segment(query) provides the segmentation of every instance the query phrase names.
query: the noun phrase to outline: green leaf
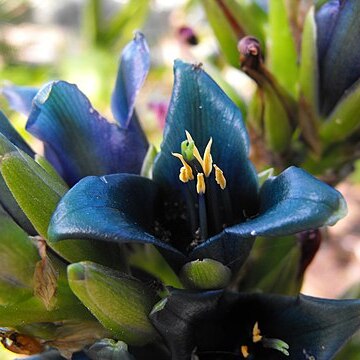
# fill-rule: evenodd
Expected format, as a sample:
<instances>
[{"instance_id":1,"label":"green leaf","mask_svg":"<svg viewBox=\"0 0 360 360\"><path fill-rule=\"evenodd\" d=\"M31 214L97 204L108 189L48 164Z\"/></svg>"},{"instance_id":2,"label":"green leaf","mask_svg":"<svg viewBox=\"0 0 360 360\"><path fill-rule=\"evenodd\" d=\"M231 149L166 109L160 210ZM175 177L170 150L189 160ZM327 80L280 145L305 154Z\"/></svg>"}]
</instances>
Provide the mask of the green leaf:
<instances>
[{"instance_id":1,"label":"green leaf","mask_svg":"<svg viewBox=\"0 0 360 360\"><path fill-rule=\"evenodd\" d=\"M265 102L264 118L265 130L265 137L267 146L272 150L278 152L284 152L289 146L291 141L292 133L289 116L285 108L283 103L280 102L279 98L272 88L266 87L264 92Z\"/></svg>"},{"instance_id":2,"label":"green leaf","mask_svg":"<svg viewBox=\"0 0 360 360\"><path fill-rule=\"evenodd\" d=\"M142 28L147 16L149 9L151 3L147 0L130 0L108 21L108 25L103 30L100 36L98 45L105 46L114 46L120 48L133 37L133 34L135 30Z\"/></svg>"},{"instance_id":3,"label":"green leaf","mask_svg":"<svg viewBox=\"0 0 360 360\"><path fill-rule=\"evenodd\" d=\"M267 293L274 293L286 295L297 295L301 287L302 279L299 274L301 250L295 236L290 236L273 239L264 238L260 237L256 239L251 255L240 274L241 278L239 285L239 291L261 291ZM271 256L268 255L271 250Z\"/></svg>"},{"instance_id":4,"label":"green leaf","mask_svg":"<svg viewBox=\"0 0 360 360\"><path fill-rule=\"evenodd\" d=\"M295 43L292 33L290 24L284 0L269 0L269 9L268 52L267 63L271 72L272 72L281 85L294 97L295 97L297 90L298 72L297 59L297 55Z\"/></svg>"},{"instance_id":5,"label":"green leaf","mask_svg":"<svg viewBox=\"0 0 360 360\"><path fill-rule=\"evenodd\" d=\"M301 49L299 102L299 122L304 138L314 151L319 154L321 150L321 146L318 131L320 124L318 114L318 90L319 77L318 60L317 45L316 26L314 14L314 7L312 7L309 12L305 20Z\"/></svg>"},{"instance_id":6,"label":"green leaf","mask_svg":"<svg viewBox=\"0 0 360 360\"><path fill-rule=\"evenodd\" d=\"M58 203L67 190L67 187L57 175L46 166L47 171L30 157L13 146L12 151L4 155L1 161L0 168L1 173L8 187L19 205L37 231L44 239L48 239L47 232L48 226L52 215ZM57 253L70 262L75 262L87 259L111 265L113 264L117 268L126 271L126 262L122 255L122 251L117 245L111 244L104 245L92 242L86 242L75 239L71 239L66 242L55 244L48 242L48 245ZM0 138L0 147L10 146L5 139Z\"/></svg>"},{"instance_id":7,"label":"green leaf","mask_svg":"<svg viewBox=\"0 0 360 360\"><path fill-rule=\"evenodd\" d=\"M58 182L30 157L21 151L15 152L15 151L5 155L2 159L0 169L6 183L18 203L38 232L43 238L47 238L47 229L52 214L58 202L68 189L64 185Z\"/></svg>"},{"instance_id":8,"label":"green leaf","mask_svg":"<svg viewBox=\"0 0 360 360\"><path fill-rule=\"evenodd\" d=\"M35 245L28 236L13 220L0 210L0 230L1 228L0 238L0 304L3 305L13 304L25 300L33 295L33 277L36 263L40 258Z\"/></svg>"},{"instance_id":9,"label":"green leaf","mask_svg":"<svg viewBox=\"0 0 360 360\"><path fill-rule=\"evenodd\" d=\"M16 327L21 325L44 322L54 322L68 320L94 320L92 315L76 297L71 290L67 279L66 264L49 251L46 258L51 263L57 274L55 287L56 291L51 301L53 306L47 308L42 298L37 296L33 296L15 304L10 304L0 305L0 312L1 326L8 327ZM38 281L35 277L34 282Z\"/></svg>"},{"instance_id":10,"label":"green leaf","mask_svg":"<svg viewBox=\"0 0 360 360\"><path fill-rule=\"evenodd\" d=\"M221 48L228 62L233 66L237 68L239 67L239 55L237 49L237 44L241 36L240 36L234 32L227 18L219 7L217 1L211 0L201 0L202 3L207 16L207 18L213 30Z\"/></svg>"},{"instance_id":11,"label":"green leaf","mask_svg":"<svg viewBox=\"0 0 360 360\"><path fill-rule=\"evenodd\" d=\"M323 123L320 129L320 136L324 144L328 145L335 142L343 140L352 135L355 130L359 129L360 125L359 105L360 99L360 82L358 81L349 89L337 104L335 108Z\"/></svg>"},{"instance_id":12,"label":"green leaf","mask_svg":"<svg viewBox=\"0 0 360 360\"><path fill-rule=\"evenodd\" d=\"M261 187L267 179L268 179L274 176L274 168L269 168L265 170L259 173L258 172L259 186Z\"/></svg>"},{"instance_id":13,"label":"green leaf","mask_svg":"<svg viewBox=\"0 0 360 360\"><path fill-rule=\"evenodd\" d=\"M53 177L55 181L56 181L60 184L61 183L64 187L68 189L68 185L66 183L61 177L53 166L42 156L38 154L35 154L35 160L47 173Z\"/></svg>"},{"instance_id":14,"label":"green leaf","mask_svg":"<svg viewBox=\"0 0 360 360\"><path fill-rule=\"evenodd\" d=\"M128 261L131 266L136 267L152 275L160 280L166 286L171 286L177 288L183 288L183 286L175 273L170 266L165 260L156 247L150 244L132 244L132 251L130 252Z\"/></svg>"},{"instance_id":15,"label":"green leaf","mask_svg":"<svg viewBox=\"0 0 360 360\"><path fill-rule=\"evenodd\" d=\"M146 177L150 179L152 178L152 170L154 161L158 152L155 146L154 145L150 145L149 147L143 163L142 165L141 172L141 176Z\"/></svg>"},{"instance_id":16,"label":"green leaf","mask_svg":"<svg viewBox=\"0 0 360 360\"><path fill-rule=\"evenodd\" d=\"M304 25L301 48L300 75L300 94L305 98L306 102L313 112L317 114L318 104L318 90L319 74L318 63L316 27L314 12L314 7L312 7L307 14Z\"/></svg>"},{"instance_id":17,"label":"green leaf","mask_svg":"<svg viewBox=\"0 0 360 360\"><path fill-rule=\"evenodd\" d=\"M242 0L241 1L227 0L201 0L202 4L206 13L209 22L217 38L221 48L225 56L230 64L235 67L239 68L239 55L237 49L237 43L244 35L252 35L258 38L260 42L264 45L264 27L266 20L266 13L255 3Z\"/></svg>"},{"instance_id":18,"label":"green leaf","mask_svg":"<svg viewBox=\"0 0 360 360\"><path fill-rule=\"evenodd\" d=\"M141 346L152 341L156 338L156 332L149 320L148 316L153 306L156 302L157 298L153 292L138 280L129 276L91 262L82 262L73 264L68 267L68 277L71 289L102 324L106 328L112 332L115 337L131 345L136 345Z\"/></svg>"},{"instance_id":19,"label":"green leaf","mask_svg":"<svg viewBox=\"0 0 360 360\"><path fill-rule=\"evenodd\" d=\"M196 260L185 264L181 271L180 275L183 283L185 284L187 288L196 289L208 290L213 289L218 289L225 288L229 284L231 277L231 271L228 267L217 261L210 259L204 259L202 260Z\"/></svg>"},{"instance_id":20,"label":"green leaf","mask_svg":"<svg viewBox=\"0 0 360 360\"><path fill-rule=\"evenodd\" d=\"M101 9L102 1L100 0L88 0L84 5L83 9L82 20L82 35L91 45L95 45L99 40L99 35L101 31L101 17L102 13Z\"/></svg>"}]
</instances>

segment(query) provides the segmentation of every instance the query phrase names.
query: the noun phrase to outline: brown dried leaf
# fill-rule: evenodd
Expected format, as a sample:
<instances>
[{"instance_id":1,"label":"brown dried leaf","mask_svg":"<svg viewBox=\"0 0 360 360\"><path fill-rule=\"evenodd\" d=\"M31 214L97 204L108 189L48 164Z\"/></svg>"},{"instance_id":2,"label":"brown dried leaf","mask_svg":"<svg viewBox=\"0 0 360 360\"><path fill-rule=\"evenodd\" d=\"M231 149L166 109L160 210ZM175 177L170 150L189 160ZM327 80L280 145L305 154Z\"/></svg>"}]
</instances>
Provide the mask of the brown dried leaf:
<instances>
[{"instance_id":1,"label":"brown dried leaf","mask_svg":"<svg viewBox=\"0 0 360 360\"><path fill-rule=\"evenodd\" d=\"M53 309L55 305L55 299L54 297L56 293L57 287L58 273L54 267L52 263L50 258L46 254L46 244L39 242L38 244L40 256L43 258L36 264L34 276L34 294L42 300L47 310Z\"/></svg>"}]
</instances>

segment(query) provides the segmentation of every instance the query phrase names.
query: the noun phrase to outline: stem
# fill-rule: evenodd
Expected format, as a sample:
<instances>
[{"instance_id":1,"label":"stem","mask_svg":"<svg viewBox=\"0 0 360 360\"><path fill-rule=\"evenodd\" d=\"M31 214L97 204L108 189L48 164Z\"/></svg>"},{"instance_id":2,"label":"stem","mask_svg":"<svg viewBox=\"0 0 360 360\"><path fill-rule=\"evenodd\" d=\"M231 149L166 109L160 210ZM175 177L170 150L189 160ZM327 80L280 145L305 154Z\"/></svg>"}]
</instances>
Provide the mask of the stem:
<instances>
[{"instance_id":1,"label":"stem","mask_svg":"<svg viewBox=\"0 0 360 360\"><path fill-rule=\"evenodd\" d=\"M213 223L214 233L220 233L222 230L222 226L221 215L219 211L220 207L219 206L219 201L218 186L215 182L210 180L206 183L207 189L210 184L210 191L206 194L208 195L207 200L210 201L210 206Z\"/></svg>"},{"instance_id":2,"label":"stem","mask_svg":"<svg viewBox=\"0 0 360 360\"><path fill-rule=\"evenodd\" d=\"M231 225L233 221L233 216L232 205L228 189L226 187L223 191L223 200L225 212L225 217L227 221L227 225Z\"/></svg>"},{"instance_id":3,"label":"stem","mask_svg":"<svg viewBox=\"0 0 360 360\"><path fill-rule=\"evenodd\" d=\"M206 205L205 198L204 194L199 194L199 216L200 228L200 232L201 240L204 241L207 239L208 230L207 225L207 218Z\"/></svg>"},{"instance_id":4,"label":"stem","mask_svg":"<svg viewBox=\"0 0 360 360\"><path fill-rule=\"evenodd\" d=\"M224 16L226 17L229 22L229 23L238 39L239 39L245 36L245 32L244 30L237 21L235 17L233 15L230 10L226 5L223 0L216 0L217 3L220 8L223 12Z\"/></svg>"}]
</instances>

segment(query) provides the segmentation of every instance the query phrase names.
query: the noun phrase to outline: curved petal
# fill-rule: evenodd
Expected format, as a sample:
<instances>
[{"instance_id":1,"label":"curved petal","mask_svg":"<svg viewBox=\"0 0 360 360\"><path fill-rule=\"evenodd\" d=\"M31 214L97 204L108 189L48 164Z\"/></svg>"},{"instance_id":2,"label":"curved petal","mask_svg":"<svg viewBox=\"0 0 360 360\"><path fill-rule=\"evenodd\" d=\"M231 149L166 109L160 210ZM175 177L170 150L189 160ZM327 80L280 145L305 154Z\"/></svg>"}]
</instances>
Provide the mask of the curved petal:
<instances>
[{"instance_id":1,"label":"curved petal","mask_svg":"<svg viewBox=\"0 0 360 360\"><path fill-rule=\"evenodd\" d=\"M333 188L317 179L303 170L295 167L290 167L278 176L268 179L264 184L260 192L260 212L258 216L246 222L231 227L226 230L230 233L243 237L260 236L281 236L295 233L306 230L315 229L327 225L332 225L347 214L347 209L345 201L341 194Z\"/></svg>"},{"instance_id":2,"label":"curved petal","mask_svg":"<svg viewBox=\"0 0 360 360\"><path fill-rule=\"evenodd\" d=\"M107 241L121 243L150 243L157 246L167 257L178 263L184 263L184 256L170 245L157 239L152 233L153 231L157 205L156 202L159 190L155 183L148 179L139 176L126 174L115 174L101 177L87 177L74 186L61 200L51 220L48 233L50 241L57 241L67 239L81 239Z\"/></svg>"},{"instance_id":3,"label":"curved petal","mask_svg":"<svg viewBox=\"0 0 360 360\"><path fill-rule=\"evenodd\" d=\"M322 63L330 42L336 23L340 9L340 0L330 0L323 5L316 13L315 17L317 29L317 37L318 57L319 63Z\"/></svg>"},{"instance_id":4,"label":"curved petal","mask_svg":"<svg viewBox=\"0 0 360 360\"><path fill-rule=\"evenodd\" d=\"M137 95L144 82L150 67L150 58L149 49L143 34L138 31L135 35L134 40L127 45L122 52L121 61L119 66L118 73L114 90L112 97L111 106L114 117L122 127L127 128L131 120L134 111L135 101Z\"/></svg>"},{"instance_id":5,"label":"curved petal","mask_svg":"<svg viewBox=\"0 0 360 360\"><path fill-rule=\"evenodd\" d=\"M209 319L212 319L212 314L215 313L219 302L223 295L223 291L217 290L204 292L182 291L174 289L170 289L170 295L162 302L160 306L156 305L150 314L150 318L154 326L163 337L172 354L171 360L187 360L191 358L191 354L197 345L196 341L198 336L203 336L197 330L197 322L202 320L205 314L211 314Z\"/></svg>"},{"instance_id":6,"label":"curved petal","mask_svg":"<svg viewBox=\"0 0 360 360\"><path fill-rule=\"evenodd\" d=\"M35 96L39 90L38 88L34 87L23 86L9 85L5 85L1 90L2 94L5 96L9 103L10 108L27 116L28 116L31 110L32 106L32 101Z\"/></svg>"},{"instance_id":7,"label":"curved petal","mask_svg":"<svg viewBox=\"0 0 360 360\"><path fill-rule=\"evenodd\" d=\"M346 0L342 4L338 18L322 65L321 74L321 87L322 113L328 115L337 102L348 88L360 77L360 63L358 59L360 55L360 48L358 40L360 36L360 2L357 0Z\"/></svg>"},{"instance_id":8,"label":"curved petal","mask_svg":"<svg viewBox=\"0 0 360 360\"><path fill-rule=\"evenodd\" d=\"M229 267L234 271L238 270L244 263L248 257L252 248L255 237L247 238L243 238L234 233L229 233L226 228L225 230L217 235L212 237L196 247L189 255L191 260L210 258L216 260Z\"/></svg>"},{"instance_id":9,"label":"curved petal","mask_svg":"<svg viewBox=\"0 0 360 360\"><path fill-rule=\"evenodd\" d=\"M150 317L154 325L162 335L172 352L173 359L178 360L188 359L193 351L198 355L211 355L226 354L232 357L240 358L241 345L247 345L253 359L266 359L270 360L282 358L293 360L313 358L319 360L325 360L332 359L335 354L341 347L360 327L360 300L331 300L315 298L306 296L292 297L278 295L235 293L223 291L195 292L172 290L166 302L152 313ZM262 345L262 339L257 344L253 344L252 329L257 322L264 341L272 339L283 340L289 347L289 357L282 356L280 352Z\"/></svg>"},{"instance_id":10,"label":"curved petal","mask_svg":"<svg viewBox=\"0 0 360 360\"><path fill-rule=\"evenodd\" d=\"M48 84L40 90L34 101L34 105L27 124L27 130L45 143L45 155L66 181L71 185L87 175L101 175L120 172L139 173L147 150L148 143L135 117L127 130L122 129L116 124L110 123L92 108L91 104L84 94L74 85L61 81Z\"/></svg>"},{"instance_id":11,"label":"curved petal","mask_svg":"<svg viewBox=\"0 0 360 360\"><path fill-rule=\"evenodd\" d=\"M155 181L159 183L173 194L179 190L184 191L184 186L180 181L178 176L180 167L178 160L172 156L172 152L181 152L181 144L185 139L185 129L191 134L202 155L211 136L213 140L211 151L213 162L223 170L226 179L227 187L234 211L242 214L242 209L247 209L249 213L253 213L257 205L256 197L258 188L257 175L251 163L248 158L249 144L248 134L244 125L240 111L214 81L198 66L176 61L174 67L175 81L164 133L164 138L160 152L154 164L153 176Z\"/></svg>"}]
</instances>

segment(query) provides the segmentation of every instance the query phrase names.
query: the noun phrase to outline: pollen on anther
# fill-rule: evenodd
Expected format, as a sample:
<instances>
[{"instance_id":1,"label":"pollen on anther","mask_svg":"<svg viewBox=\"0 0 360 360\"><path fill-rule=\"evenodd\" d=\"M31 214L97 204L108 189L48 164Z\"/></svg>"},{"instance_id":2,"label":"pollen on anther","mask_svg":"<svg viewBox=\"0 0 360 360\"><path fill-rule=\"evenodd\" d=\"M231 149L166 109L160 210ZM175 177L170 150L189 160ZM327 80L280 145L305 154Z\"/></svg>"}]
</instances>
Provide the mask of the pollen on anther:
<instances>
[{"instance_id":1,"label":"pollen on anther","mask_svg":"<svg viewBox=\"0 0 360 360\"><path fill-rule=\"evenodd\" d=\"M223 191L226 187L226 180L222 170L216 165L214 163L215 175L215 179L217 183Z\"/></svg>"},{"instance_id":2,"label":"pollen on anther","mask_svg":"<svg viewBox=\"0 0 360 360\"><path fill-rule=\"evenodd\" d=\"M204 174L202 173L198 173L197 176L197 186L196 184L197 193L200 194L200 195L205 193L206 185L205 186Z\"/></svg>"},{"instance_id":3,"label":"pollen on anther","mask_svg":"<svg viewBox=\"0 0 360 360\"><path fill-rule=\"evenodd\" d=\"M194 177L191 166L187 163L181 154L176 153L172 153L173 156L178 158L181 162L183 166L180 170L179 179L184 183L194 179Z\"/></svg>"},{"instance_id":4,"label":"pollen on anther","mask_svg":"<svg viewBox=\"0 0 360 360\"><path fill-rule=\"evenodd\" d=\"M248 346L244 345L241 346L241 351L242 355L244 358L248 358L250 354L248 351Z\"/></svg>"},{"instance_id":5,"label":"pollen on anther","mask_svg":"<svg viewBox=\"0 0 360 360\"><path fill-rule=\"evenodd\" d=\"M258 323L257 321L254 325L253 330L253 342L256 343L262 340L262 336L258 325Z\"/></svg>"},{"instance_id":6,"label":"pollen on anther","mask_svg":"<svg viewBox=\"0 0 360 360\"><path fill-rule=\"evenodd\" d=\"M212 138L211 137L205 149L203 160L203 164L202 165L205 176L208 177L210 174L212 170L212 163L213 165L211 153Z\"/></svg>"}]
</instances>

